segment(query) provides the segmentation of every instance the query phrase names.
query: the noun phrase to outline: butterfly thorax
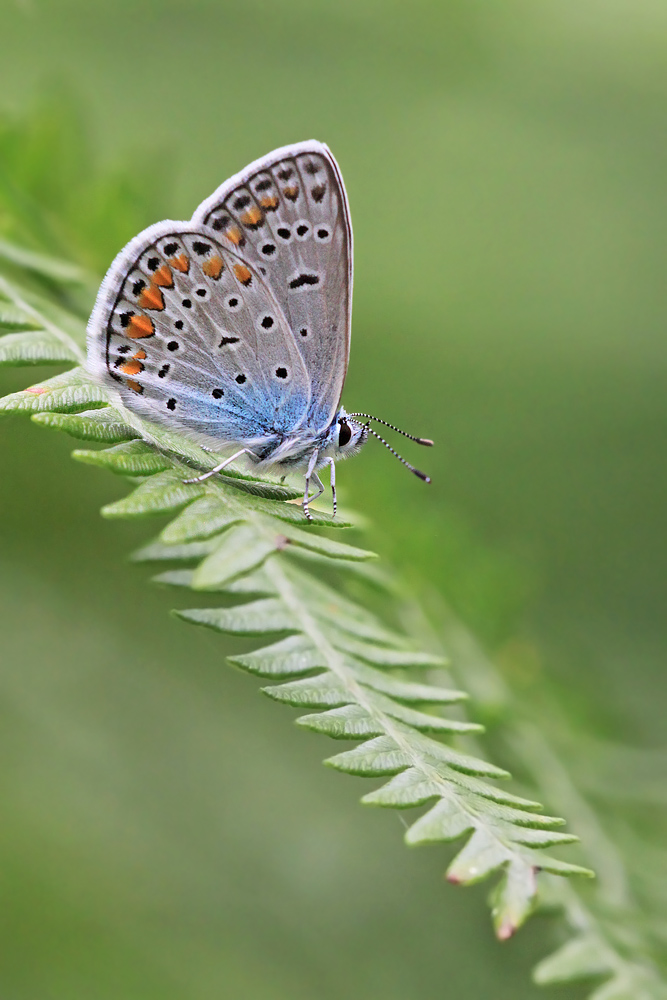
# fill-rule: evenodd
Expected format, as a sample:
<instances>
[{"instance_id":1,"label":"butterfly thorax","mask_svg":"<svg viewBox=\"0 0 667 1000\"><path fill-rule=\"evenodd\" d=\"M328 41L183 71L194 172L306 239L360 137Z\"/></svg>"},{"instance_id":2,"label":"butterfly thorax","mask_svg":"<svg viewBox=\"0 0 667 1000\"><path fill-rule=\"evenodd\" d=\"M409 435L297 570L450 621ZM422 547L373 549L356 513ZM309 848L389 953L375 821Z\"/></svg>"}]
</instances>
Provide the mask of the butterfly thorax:
<instances>
[{"instance_id":1,"label":"butterfly thorax","mask_svg":"<svg viewBox=\"0 0 667 1000\"><path fill-rule=\"evenodd\" d=\"M329 457L339 460L356 453L367 439L367 431L366 427L348 418L345 409L341 407L330 424L320 431L306 426L299 431L286 434L277 433L259 445L255 442L247 442L247 446L251 449L263 465L287 467L293 469L308 465L314 452L318 452L318 467Z\"/></svg>"}]
</instances>

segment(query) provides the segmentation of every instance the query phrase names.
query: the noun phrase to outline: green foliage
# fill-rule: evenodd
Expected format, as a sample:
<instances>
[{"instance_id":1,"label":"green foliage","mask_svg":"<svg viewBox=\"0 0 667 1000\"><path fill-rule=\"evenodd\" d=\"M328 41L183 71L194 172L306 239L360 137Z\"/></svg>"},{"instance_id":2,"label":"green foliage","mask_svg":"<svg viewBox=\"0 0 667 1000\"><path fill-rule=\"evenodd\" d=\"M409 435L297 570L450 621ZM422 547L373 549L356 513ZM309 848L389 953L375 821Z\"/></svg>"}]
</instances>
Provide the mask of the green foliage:
<instances>
[{"instance_id":1,"label":"green foliage","mask_svg":"<svg viewBox=\"0 0 667 1000\"><path fill-rule=\"evenodd\" d=\"M460 841L446 873L450 883L467 885L497 874L490 901L496 936L506 940L536 908L559 907L573 936L536 968L535 981L546 984L594 978L593 1000L636 1000L665 997L665 988L653 962L651 942L626 904L581 893L574 884L552 876L591 875L588 868L557 857L552 850L578 839L559 830L563 820L543 813L540 803L501 787L509 772L485 760L474 739L483 728L467 719L462 704L467 696L455 686L436 642L418 642L397 624L414 617L414 608L392 575L378 568L375 553L338 539L352 524L315 509L312 527L303 518L297 486L231 472L202 483L185 483L195 469L210 469L216 459L185 439L140 421L92 381L84 370L84 321L95 283L80 267L43 256L34 225L42 198L46 217L63 196L57 171L42 191L40 131L36 128L34 148L15 142L5 183L4 231L32 246L0 243L0 363L8 365L69 364L74 367L0 401L0 412L28 414L33 421L102 447L78 447L73 458L129 478L134 491L102 509L106 518L172 517L156 538L134 554L135 561L169 564L154 580L159 584L206 594L205 606L177 610L179 618L220 633L257 638L256 649L230 658L235 666L268 682L262 689L269 698L305 712L296 719L300 726L354 745L329 757L325 763L336 770L383 781L362 799L365 804L400 810L427 807L408 824L405 839L408 846ZM535 725L525 726L506 722L518 767L546 800L564 799L589 843L582 845L597 865L606 848L587 809L554 762L546 738ZM489 715L510 717L512 696L461 624L445 615L444 634L454 670L472 689L476 704ZM83 248L85 226L73 210L68 226L52 220L64 243L71 239L85 265L94 266L97 252ZM30 181L15 218L9 211L14 182L25 171ZM11 150L14 133L6 127L0 141Z\"/></svg>"}]
</instances>

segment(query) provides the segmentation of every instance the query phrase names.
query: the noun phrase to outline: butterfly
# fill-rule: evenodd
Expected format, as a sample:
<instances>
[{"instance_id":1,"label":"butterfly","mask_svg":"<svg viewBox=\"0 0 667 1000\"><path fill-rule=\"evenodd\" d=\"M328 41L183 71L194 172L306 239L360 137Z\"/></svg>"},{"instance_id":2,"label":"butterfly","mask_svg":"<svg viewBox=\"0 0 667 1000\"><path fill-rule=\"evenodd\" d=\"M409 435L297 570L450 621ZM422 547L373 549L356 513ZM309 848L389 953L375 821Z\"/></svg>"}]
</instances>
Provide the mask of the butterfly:
<instances>
[{"instance_id":1,"label":"butterfly","mask_svg":"<svg viewBox=\"0 0 667 1000\"><path fill-rule=\"evenodd\" d=\"M276 149L227 180L197 208L190 222L162 221L139 233L117 256L103 281L87 328L88 366L93 374L116 392L124 406L145 419L184 433L212 452L236 451L194 481L202 481L245 455L259 467L305 471L304 515L310 520L309 504L325 490L316 470L330 465L334 517L336 513L335 460L356 453L372 433L421 480L431 480L404 459L369 425L375 419L421 444L432 445L431 440L414 437L369 414L349 413L340 405L350 349L353 266L353 242L348 201L340 169L327 146L315 140ZM311 481L318 492L310 496Z\"/></svg>"}]
</instances>

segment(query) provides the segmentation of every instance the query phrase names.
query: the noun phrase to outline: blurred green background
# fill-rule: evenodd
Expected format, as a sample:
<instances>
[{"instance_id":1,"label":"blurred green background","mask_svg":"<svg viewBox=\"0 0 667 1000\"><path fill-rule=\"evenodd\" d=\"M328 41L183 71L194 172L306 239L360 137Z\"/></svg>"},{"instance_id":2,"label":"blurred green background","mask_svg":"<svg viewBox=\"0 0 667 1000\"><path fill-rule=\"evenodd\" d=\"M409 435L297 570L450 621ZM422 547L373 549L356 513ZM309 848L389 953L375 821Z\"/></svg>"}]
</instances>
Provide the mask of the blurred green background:
<instances>
[{"instance_id":1,"label":"blurred green background","mask_svg":"<svg viewBox=\"0 0 667 1000\"><path fill-rule=\"evenodd\" d=\"M525 686L544 691L595 735L652 748L664 742L665 551L665 312L667 8L650 0L411 0L293 0L92 2L88 0L4 0L0 5L0 111L19 122L32 113L36 135L53 130L53 174L35 138L33 188L67 224L53 230L78 258L102 271L134 231L162 217L185 218L225 177L276 146L312 137L328 142L341 164L351 201L356 255L353 351L344 402L436 439L438 448L418 456L435 481L426 489L373 444L338 474L348 499L373 520L372 542L407 574L436 585L502 663L518 641L537 650ZM70 463L71 442L20 420L0 423L3 471L0 483L1 789L5 808L0 833L0 992L7 998L250 1000L581 997L578 987L543 993L529 984L529 965L557 941L555 927L538 917L508 946L493 942L482 888L462 891L441 885L444 851L405 851L399 818L357 806L363 784L322 769L327 742L290 727L290 713L258 697L255 684L223 664L231 645L168 618L175 596L146 586L146 572L123 561L154 527L102 522L97 508L125 492L112 476ZM0 387L6 393L48 373L3 372ZM69 118L71 104L80 107L90 163Z\"/></svg>"}]
</instances>

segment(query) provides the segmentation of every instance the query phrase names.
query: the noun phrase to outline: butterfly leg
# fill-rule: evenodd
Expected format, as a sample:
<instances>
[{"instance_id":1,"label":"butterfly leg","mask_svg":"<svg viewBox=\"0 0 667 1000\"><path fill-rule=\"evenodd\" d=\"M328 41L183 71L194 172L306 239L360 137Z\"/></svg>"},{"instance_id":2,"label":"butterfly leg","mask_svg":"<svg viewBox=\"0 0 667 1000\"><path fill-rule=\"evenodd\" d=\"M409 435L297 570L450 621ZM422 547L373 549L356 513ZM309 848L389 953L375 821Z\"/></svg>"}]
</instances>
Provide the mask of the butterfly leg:
<instances>
[{"instance_id":1,"label":"butterfly leg","mask_svg":"<svg viewBox=\"0 0 667 1000\"><path fill-rule=\"evenodd\" d=\"M312 455L309 462L306 474L304 498L302 504L304 514L308 521L313 521L309 511L309 503L318 498L324 490L324 488L315 472L319 451L315 450ZM311 497L309 497L310 482L312 477L315 481L319 491Z\"/></svg>"},{"instance_id":2,"label":"butterfly leg","mask_svg":"<svg viewBox=\"0 0 667 1000\"><path fill-rule=\"evenodd\" d=\"M337 510L337 502L335 480L335 465L333 457L329 457L324 460L324 464L329 464L331 469L330 478L330 482L332 495L333 517L335 518Z\"/></svg>"},{"instance_id":3,"label":"butterfly leg","mask_svg":"<svg viewBox=\"0 0 667 1000\"><path fill-rule=\"evenodd\" d=\"M240 450L210 470L200 476L189 479L183 480L184 484L200 483L223 470L227 466L242 455L246 453L259 461L259 457L249 449L245 448Z\"/></svg>"}]
</instances>

